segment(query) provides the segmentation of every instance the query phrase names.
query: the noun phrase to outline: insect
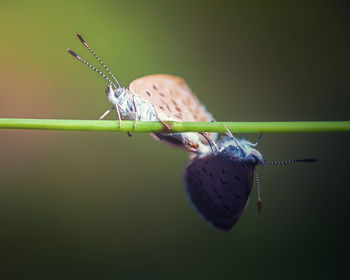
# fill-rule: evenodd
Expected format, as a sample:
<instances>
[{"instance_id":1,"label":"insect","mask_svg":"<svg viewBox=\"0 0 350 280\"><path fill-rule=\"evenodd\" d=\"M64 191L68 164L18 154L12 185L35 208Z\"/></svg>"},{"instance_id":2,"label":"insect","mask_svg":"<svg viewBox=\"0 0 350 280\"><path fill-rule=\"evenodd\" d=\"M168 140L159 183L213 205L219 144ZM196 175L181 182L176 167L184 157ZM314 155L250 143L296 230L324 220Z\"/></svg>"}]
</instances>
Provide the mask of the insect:
<instances>
[{"instance_id":1,"label":"insect","mask_svg":"<svg viewBox=\"0 0 350 280\"><path fill-rule=\"evenodd\" d=\"M131 82L128 88L122 87L116 78L112 73L85 41L79 33L77 36L82 43L93 55L108 73L110 78L83 59L70 49L67 49L68 52L107 80L109 84L106 90L107 98L114 106L105 112L99 119L103 119L111 110L116 110L120 127L123 119L128 120L134 120L134 129L138 120L147 121L159 121L164 125L165 129L171 129L165 121L214 121L212 116L199 101L182 78L170 75L160 74L150 75L139 78ZM170 145L184 148L188 151L198 153L205 153L210 149L205 135L198 133L154 133L152 135L155 139Z\"/></svg>"},{"instance_id":2,"label":"insect","mask_svg":"<svg viewBox=\"0 0 350 280\"><path fill-rule=\"evenodd\" d=\"M245 139L237 139L228 131L229 136L221 139L216 146L216 152L211 151L205 154L199 155L191 160L185 170L184 177L185 192L186 192L190 201L201 215L216 228L223 231L229 231L235 224L242 214L246 205L252 189L255 169L257 165L279 164L287 164L301 162L312 162L316 159L304 159L275 162L266 162L260 152L254 148L258 144L260 137L256 143L252 143ZM257 174L256 179L258 190L258 209L260 213L262 206L260 192L260 184Z\"/></svg>"}]
</instances>

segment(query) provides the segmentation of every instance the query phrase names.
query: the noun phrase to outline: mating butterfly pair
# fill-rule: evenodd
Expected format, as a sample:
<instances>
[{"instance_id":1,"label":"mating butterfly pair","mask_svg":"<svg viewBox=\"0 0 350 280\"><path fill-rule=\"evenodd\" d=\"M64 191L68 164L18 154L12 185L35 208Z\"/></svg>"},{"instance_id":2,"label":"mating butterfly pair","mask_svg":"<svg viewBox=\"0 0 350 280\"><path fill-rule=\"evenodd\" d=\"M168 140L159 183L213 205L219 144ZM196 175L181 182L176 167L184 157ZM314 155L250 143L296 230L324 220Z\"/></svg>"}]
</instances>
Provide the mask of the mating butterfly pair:
<instances>
[{"instance_id":1,"label":"mating butterfly pair","mask_svg":"<svg viewBox=\"0 0 350 280\"><path fill-rule=\"evenodd\" d=\"M290 163L314 161L313 159L295 160L280 162L265 162L261 153L254 148L258 143L254 144L244 139L237 139L227 130L228 136L221 139L215 144L216 134L198 133L152 133L153 138L170 145L184 148L191 153L195 153L185 170L184 178L185 188L190 200L202 216L215 227L227 232L237 221L241 215L246 205L253 185L255 168L257 165ZM213 121L213 117L197 99L183 79L174 76L161 74L145 76L131 82L128 88L121 87L118 81L112 73L85 41L79 33L78 38L100 63L110 76L109 78L102 72L91 65L71 50L66 51L95 71L109 82L106 92L107 98L114 106L103 114L100 119L104 118L110 111L115 110L117 114L120 126L123 120L134 120L134 129L138 121L161 121L166 129L170 129L164 121ZM258 188L258 206L261 211L260 186L258 177L256 176Z\"/></svg>"}]
</instances>

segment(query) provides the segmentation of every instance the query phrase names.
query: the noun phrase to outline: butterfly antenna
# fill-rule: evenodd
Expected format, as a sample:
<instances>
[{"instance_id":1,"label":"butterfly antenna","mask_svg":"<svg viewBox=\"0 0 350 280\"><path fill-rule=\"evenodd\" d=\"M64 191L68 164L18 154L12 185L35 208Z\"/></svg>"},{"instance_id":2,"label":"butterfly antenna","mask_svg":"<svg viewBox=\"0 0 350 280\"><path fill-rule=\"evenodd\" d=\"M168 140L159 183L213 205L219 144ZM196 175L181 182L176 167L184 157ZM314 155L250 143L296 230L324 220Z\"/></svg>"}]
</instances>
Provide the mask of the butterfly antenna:
<instances>
[{"instance_id":1,"label":"butterfly antenna","mask_svg":"<svg viewBox=\"0 0 350 280\"><path fill-rule=\"evenodd\" d=\"M257 172L255 176L255 177L257 185L257 196L258 194L257 200L258 212L261 212L262 211L262 207L261 192L261 187L260 183Z\"/></svg>"},{"instance_id":2,"label":"butterfly antenna","mask_svg":"<svg viewBox=\"0 0 350 280\"><path fill-rule=\"evenodd\" d=\"M89 46L86 42L82 37L81 34L78 33L76 34L79 39L82 43L93 55L104 68L111 76L117 84L119 88L120 86L120 85L117 79L97 55Z\"/></svg>"},{"instance_id":3,"label":"butterfly antenna","mask_svg":"<svg viewBox=\"0 0 350 280\"><path fill-rule=\"evenodd\" d=\"M308 163L312 162L316 162L317 160L313 158L307 158L305 159L289 160L281 161L277 161L265 162L266 165L277 165L294 164L300 162L304 162Z\"/></svg>"},{"instance_id":4,"label":"butterfly antenna","mask_svg":"<svg viewBox=\"0 0 350 280\"><path fill-rule=\"evenodd\" d=\"M83 59L70 49L67 49L68 54L69 53L78 60L80 61L96 72L109 82L109 83L114 85L115 88L117 88L115 84L103 73L99 70L97 69L93 66Z\"/></svg>"}]
</instances>

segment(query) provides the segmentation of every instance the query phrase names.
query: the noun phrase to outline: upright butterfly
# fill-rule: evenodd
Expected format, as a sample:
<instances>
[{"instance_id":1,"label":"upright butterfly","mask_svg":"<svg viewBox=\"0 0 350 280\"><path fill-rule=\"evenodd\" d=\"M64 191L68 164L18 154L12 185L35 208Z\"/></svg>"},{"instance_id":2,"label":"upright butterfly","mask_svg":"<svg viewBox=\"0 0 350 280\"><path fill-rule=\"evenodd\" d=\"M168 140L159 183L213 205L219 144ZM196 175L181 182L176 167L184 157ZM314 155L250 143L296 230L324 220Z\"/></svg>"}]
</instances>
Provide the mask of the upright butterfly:
<instances>
[{"instance_id":1,"label":"upright butterfly","mask_svg":"<svg viewBox=\"0 0 350 280\"><path fill-rule=\"evenodd\" d=\"M165 127L170 128L164 121L213 121L212 116L199 101L182 78L170 75L160 74L144 76L131 82L128 88L121 87L116 78L96 54L89 46L79 33L77 36L84 45L95 57L104 68L110 76L110 78L87 62L71 50L67 49L69 53L99 74L109 82L106 92L107 98L114 106L103 114L100 119L104 118L111 110L116 110L118 116L120 128L122 119L131 120L135 120L134 125L135 128L137 120L148 121L161 121ZM210 150L206 139L201 133L154 133L154 138L168 144L173 146L182 147L191 152L200 153L204 153Z\"/></svg>"},{"instance_id":2,"label":"upright butterfly","mask_svg":"<svg viewBox=\"0 0 350 280\"><path fill-rule=\"evenodd\" d=\"M185 192L187 193L190 201L201 215L216 228L223 231L227 231L231 229L241 216L246 205L252 189L255 169L257 165L276 164L286 164L300 162L311 162L316 160L310 159L291 160L279 162L266 162L260 152L254 148L258 143L259 140L254 144L245 139L237 139L229 132L229 137L225 137L220 140L216 146L216 150L201 154L191 160L185 170L184 177ZM257 175L256 177L258 188L258 208L261 212L260 184Z\"/></svg>"}]
</instances>

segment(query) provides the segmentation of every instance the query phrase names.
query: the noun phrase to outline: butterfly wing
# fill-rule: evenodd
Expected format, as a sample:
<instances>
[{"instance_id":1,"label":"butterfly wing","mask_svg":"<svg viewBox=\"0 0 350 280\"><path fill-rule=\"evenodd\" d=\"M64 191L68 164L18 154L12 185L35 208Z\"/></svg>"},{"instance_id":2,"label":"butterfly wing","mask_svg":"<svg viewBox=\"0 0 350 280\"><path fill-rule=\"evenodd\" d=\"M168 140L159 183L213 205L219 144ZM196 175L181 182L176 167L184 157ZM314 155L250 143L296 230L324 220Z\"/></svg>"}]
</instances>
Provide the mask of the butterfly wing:
<instances>
[{"instance_id":1,"label":"butterfly wing","mask_svg":"<svg viewBox=\"0 0 350 280\"><path fill-rule=\"evenodd\" d=\"M216 155L211 154L201 158L194 158L186 168L184 176L185 189L191 202L200 214L210 223L215 227L223 231L229 231L242 214L250 194L253 184L254 166L231 155L230 157L223 153Z\"/></svg>"},{"instance_id":2,"label":"butterfly wing","mask_svg":"<svg viewBox=\"0 0 350 280\"><path fill-rule=\"evenodd\" d=\"M209 121L214 120L212 116L199 101L182 78L170 75L162 74L157 74L153 75L150 75L139 78L130 83L129 88L133 93L135 93L144 99L154 104L160 118L165 121L167 120L174 121Z\"/></svg>"},{"instance_id":3,"label":"butterfly wing","mask_svg":"<svg viewBox=\"0 0 350 280\"><path fill-rule=\"evenodd\" d=\"M160 119L164 121L185 121L189 122L202 121L212 121L213 117L212 116L199 101L182 78L170 75L162 74L155 74L142 77L135 80L129 85L129 89L134 93L138 95L143 99L153 104ZM203 152L209 150L207 139L197 133L159 134L151 134L155 139L173 146L184 147L189 151L196 152ZM211 138L215 139L218 134L212 133L207 133Z\"/></svg>"}]
</instances>

